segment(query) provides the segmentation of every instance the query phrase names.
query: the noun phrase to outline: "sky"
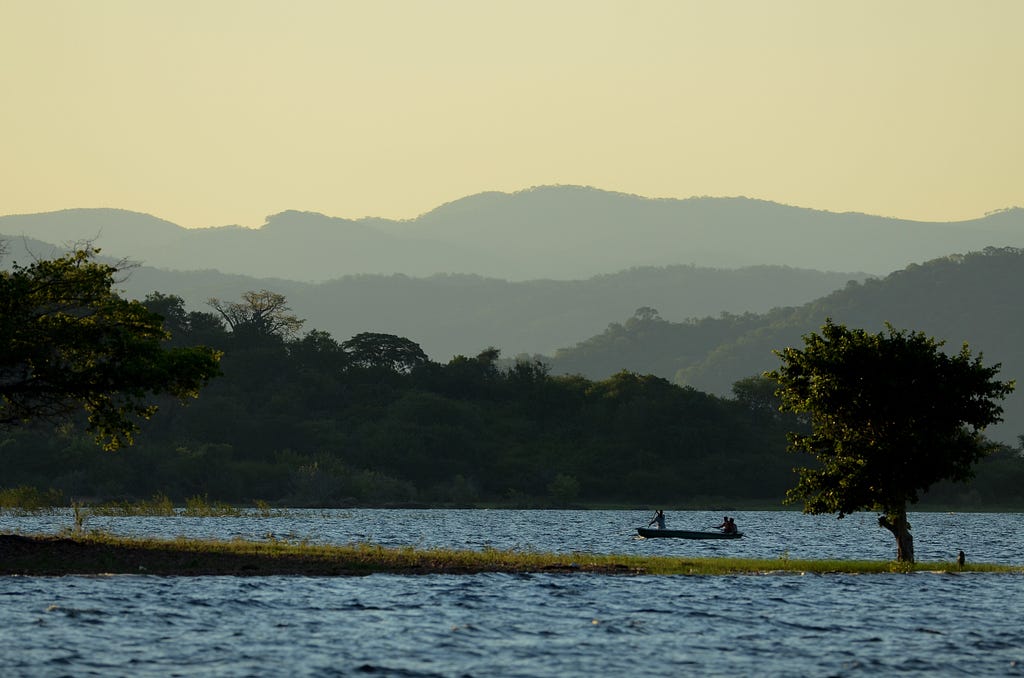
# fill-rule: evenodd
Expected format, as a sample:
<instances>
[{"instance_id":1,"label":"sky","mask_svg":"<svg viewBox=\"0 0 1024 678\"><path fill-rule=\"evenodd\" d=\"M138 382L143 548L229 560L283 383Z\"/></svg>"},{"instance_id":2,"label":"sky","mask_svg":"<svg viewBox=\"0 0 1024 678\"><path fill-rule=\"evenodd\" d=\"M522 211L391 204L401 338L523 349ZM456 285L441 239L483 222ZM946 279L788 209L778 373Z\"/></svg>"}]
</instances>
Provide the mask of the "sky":
<instances>
[{"instance_id":1,"label":"sky","mask_svg":"<svg viewBox=\"0 0 1024 678\"><path fill-rule=\"evenodd\" d=\"M583 185L651 197L745 196L818 209L933 221L956 221L1024 203L1024 3L1019 0L729 0L493 0L0 0L0 216L82 207L111 207L143 212L189 227L262 225L266 217L291 208L349 218L369 216L408 219L467 195L553 184Z\"/></svg>"}]
</instances>

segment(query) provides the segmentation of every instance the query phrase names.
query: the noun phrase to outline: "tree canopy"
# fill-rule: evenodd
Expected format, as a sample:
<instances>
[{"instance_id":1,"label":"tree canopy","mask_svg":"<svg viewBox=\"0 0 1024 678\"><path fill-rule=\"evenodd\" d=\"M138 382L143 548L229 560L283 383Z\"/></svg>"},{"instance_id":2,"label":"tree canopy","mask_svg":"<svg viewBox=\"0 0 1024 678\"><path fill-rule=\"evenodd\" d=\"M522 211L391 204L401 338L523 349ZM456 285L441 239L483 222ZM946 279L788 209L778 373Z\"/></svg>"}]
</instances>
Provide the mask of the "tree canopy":
<instances>
[{"instance_id":1,"label":"tree canopy","mask_svg":"<svg viewBox=\"0 0 1024 678\"><path fill-rule=\"evenodd\" d=\"M252 336L257 338L278 337L287 340L295 338L305 321L292 314L285 295L265 290L244 292L240 302L224 302L216 298L209 299L208 304L218 312L236 336Z\"/></svg>"},{"instance_id":2,"label":"tree canopy","mask_svg":"<svg viewBox=\"0 0 1024 678\"><path fill-rule=\"evenodd\" d=\"M88 416L88 428L107 450L132 444L138 420L148 418L156 411L155 397L162 393L185 399L196 396L201 386L218 374L219 353L206 347L166 348L163 318L139 302L122 299L113 289L119 268L94 261L97 250L85 246L62 257L0 271L0 426L10 426L36 419L62 419L84 409Z\"/></svg>"},{"instance_id":3,"label":"tree canopy","mask_svg":"<svg viewBox=\"0 0 1024 678\"><path fill-rule=\"evenodd\" d=\"M418 344L406 338L384 333L363 332L342 343L341 346L348 354L352 364L364 368L381 368L401 372L408 372L417 366L428 363L428 357Z\"/></svg>"},{"instance_id":4,"label":"tree canopy","mask_svg":"<svg viewBox=\"0 0 1024 678\"><path fill-rule=\"evenodd\" d=\"M199 341L223 348L222 376L212 381L188 408L164 407L147 423L131 455L99 455L77 424L0 430L6 486L31 486L63 496L146 499L159 492L181 502L196 495L237 504L263 500L283 506L476 506L656 505L695 508L740 504L777 505L793 482L791 457L785 453L786 432L804 425L805 417L779 413L751 398L722 399L651 376L622 372L596 382L580 376L551 375L544 363L527 359L502 360L496 347L446 362L359 366L329 333L312 329L302 339L235 342L224 328L219 338L207 325L212 313L181 325L182 313L168 312L179 321L166 345L193 346ZM984 459L970 485L939 484L924 498L930 505L978 508L1024 506L1024 458L1008 447ZM150 302L177 307L180 300L151 295Z\"/></svg>"},{"instance_id":5,"label":"tree canopy","mask_svg":"<svg viewBox=\"0 0 1024 678\"><path fill-rule=\"evenodd\" d=\"M218 313L187 311L180 297L153 292L141 303L164 322L146 315L144 324L164 349L209 346L223 350L222 375L203 387L203 396L186 408L161 406L130 455L97 455L83 416L73 416L62 426L11 426L0 431L5 483L53 489L56 495L143 499L160 492L179 500L198 495L229 502L271 501L285 506L460 505L563 506L572 503L650 503L698 508L736 501L777 503L792 484L791 464L784 452L786 431L808 426L809 416L778 413L771 379L753 378L735 384L734 399L723 399L652 376L623 371L596 382L579 375L551 375L546 363L524 357L504 361L498 348L488 347L474 355L457 355L445 364L430 361L416 342L394 334L362 333L343 343L322 330L311 329L302 338L249 334L237 338ZM976 482L962 488L946 482L928 492L927 502L953 506L1020 506L1024 500L1024 459L1007 447L980 463ZM8 338L19 325L12 320L0 326Z\"/></svg>"},{"instance_id":6,"label":"tree canopy","mask_svg":"<svg viewBox=\"0 0 1024 678\"><path fill-rule=\"evenodd\" d=\"M997 403L1013 390L1013 383L995 380L1001 366L984 367L981 356L973 357L966 343L954 356L941 351L943 344L919 332L898 331L889 324L885 333L872 334L833 323L830 318L818 333L804 335L804 349L792 348L776 351L784 365L765 375L777 382L783 409L807 417L811 431L789 433L789 450L814 456L816 465L797 469L800 480L787 496L788 501L803 501L805 513L838 513L838 517L860 510L880 511L879 522L897 537L897 559L912 562L915 556L905 509L939 480L967 481L974 466L991 448L981 434L985 427L1000 421L1001 408Z\"/></svg>"}]
</instances>

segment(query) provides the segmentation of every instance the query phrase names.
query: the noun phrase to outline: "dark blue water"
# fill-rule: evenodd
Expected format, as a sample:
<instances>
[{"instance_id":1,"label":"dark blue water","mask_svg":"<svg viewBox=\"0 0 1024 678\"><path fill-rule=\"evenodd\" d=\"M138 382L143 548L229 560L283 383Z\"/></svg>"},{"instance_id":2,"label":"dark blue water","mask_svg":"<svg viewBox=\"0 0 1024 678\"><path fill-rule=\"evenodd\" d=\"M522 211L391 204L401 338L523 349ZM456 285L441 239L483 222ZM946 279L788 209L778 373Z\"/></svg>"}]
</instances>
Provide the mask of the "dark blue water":
<instances>
[{"instance_id":1,"label":"dark blue water","mask_svg":"<svg viewBox=\"0 0 1024 678\"><path fill-rule=\"evenodd\" d=\"M690 675L845 676L878 675L1024 675L1024 629L1018 612L1024 602L1024 576L975 574L849 575L764 575L693 577L486 574L469 576L374 576L353 578L269 577L265 578L114 576L41 578L0 576L0 676L192 676L358 675L411 676L667 676ZM164 535L280 537L340 542L364 539L404 544L602 552L728 555L809 557L892 558L891 539L868 517L828 521L787 513L734 513L748 536L738 542L705 543L634 539L629 528L647 517L637 512L507 512L353 511L349 512L293 512L281 518L116 519L106 526L129 534L145 528ZM912 517L921 560L952 560L951 548L963 548L974 561L1021 563L1019 514L919 514ZM67 527L67 516L22 518L0 517L1 532ZM713 514L669 514L669 527L698 527ZM996 534L1010 535L992 547L985 544ZM587 534L575 541L566 523ZM615 537L598 535L614 527Z\"/></svg>"}]
</instances>

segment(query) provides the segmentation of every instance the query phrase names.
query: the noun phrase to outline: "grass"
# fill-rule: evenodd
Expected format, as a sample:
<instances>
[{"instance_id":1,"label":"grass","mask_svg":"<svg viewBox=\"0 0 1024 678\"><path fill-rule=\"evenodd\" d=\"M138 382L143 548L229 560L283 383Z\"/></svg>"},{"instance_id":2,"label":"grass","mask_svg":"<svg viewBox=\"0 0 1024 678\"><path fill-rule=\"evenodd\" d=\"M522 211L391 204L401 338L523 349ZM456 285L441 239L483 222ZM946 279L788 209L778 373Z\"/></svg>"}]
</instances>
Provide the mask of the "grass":
<instances>
[{"instance_id":1,"label":"grass","mask_svg":"<svg viewBox=\"0 0 1024 678\"><path fill-rule=\"evenodd\" d=\"M31 515L45 512L59 506L64 503L63 496L59 491L51 489L46 492L40 492L37 488L25 486L10 488L0 488L0 514L5 512L15 515Z\"/></svg>"},{"instance_id":2,"label":"grass","mask_svg":"<svg viewBox=\"0 0 1024 678\"><path fill-rule=\"evenodd\" d=\"M94 505L72 504L73 509L80 511L87 515L110 516L175 516L175 507L169 498L161 494L155 494L152 499L134 502L121 501L117 502L107 502Z\"/></svg>"},{"instance_id":3,"label":"grass","mask_svg":"<svg viewBox=\"0 0 1024 678\"><path fill-rule=\"evenodd\" d=\"M287 509L275 508L265 501L256 500L252 508L245 508L219 501L210 501L207 495L196 495L186 499L183 507L177 507L164 493L155 493L151 499L130 501L126 500L89 503L72 500L69 506L85 516L167 516L182 515L194 517L240 517L244 516L277 517L288 514ZM19 516L43 514L69 507L60 491L52 489L42 492L33 487L20 486L12 488L0 488L0 515L7 514Z\"/></svg>"},{"instance_id":4,"label":"grass","mask_svg":"<svg viewBox=\"0 0 1024 678\"><path fill-rule=\"evenodd\" d=\"M270 539L266 541L177 539L173 540L129 538L94 532L47 536L0 535L0 574L41 575L96 574L119 573L171 575L297 575L328 576L382 573L407 574L471 574L487 572L522 573L581 572L628 575L883 574L920 572L960 573L956 563L918 563L914 565L880 561L644 557L640 556L542 553L489 549L481 551L441 549L387 548L374 544L316 545ZM969 562L962 572L1024 573L1024 567Z\"/></svg>"}]
</instances>

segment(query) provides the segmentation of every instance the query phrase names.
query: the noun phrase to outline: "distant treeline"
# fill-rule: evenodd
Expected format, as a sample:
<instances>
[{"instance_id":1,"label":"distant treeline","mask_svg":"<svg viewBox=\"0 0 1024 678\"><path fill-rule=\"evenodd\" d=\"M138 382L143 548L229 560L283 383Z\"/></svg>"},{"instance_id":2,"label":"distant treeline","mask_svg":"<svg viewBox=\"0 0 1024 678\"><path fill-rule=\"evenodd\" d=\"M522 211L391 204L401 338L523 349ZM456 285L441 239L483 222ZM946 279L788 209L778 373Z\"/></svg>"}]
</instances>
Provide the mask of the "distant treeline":
<instances>
[{"instance_id":1,"label":"distant treeline","mask_svg":"<svg viewBox=\"0 0 1024 678\"><path fill-rule=\"evenodd\" d=\"M624 371L602 380L552 375L541 361L502 361L498 350L490 347L473 356L457 356L445 364L430 361L414 341L395 335L363 333L342 342L317 329L299 336L300 321L291 314L282 296L264 291L247 294L241 302L211 304L217 313L186 312L182 298L154 293L145 303L163 316L174 345L207 345L223 351L222 374L187 408L168 401L144 427L135 447L112 454L101 451L76 423L4 431L0 436L4 472L0 487L29 486L60 493L64 498L94 501L145 499L161 493L178 502L197 496L236 504L262 501L293 506L502 504L514 506L651 505L702 507L735 504L780 506L800 459L785 452L785 433L800 423L777 412L769 384L756 377L737 382L731 398L714 396L658 378ZM936 501L973 508L1024 506L1024 461L1008 448L984 464L974 484L937 488Z\"/></svg>"}]
</instances>

